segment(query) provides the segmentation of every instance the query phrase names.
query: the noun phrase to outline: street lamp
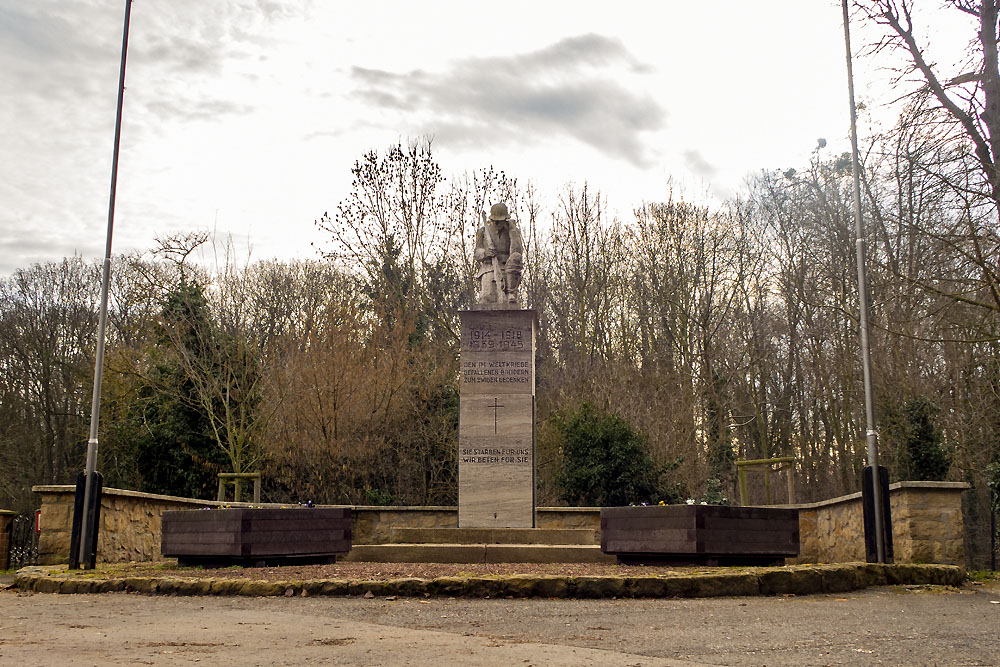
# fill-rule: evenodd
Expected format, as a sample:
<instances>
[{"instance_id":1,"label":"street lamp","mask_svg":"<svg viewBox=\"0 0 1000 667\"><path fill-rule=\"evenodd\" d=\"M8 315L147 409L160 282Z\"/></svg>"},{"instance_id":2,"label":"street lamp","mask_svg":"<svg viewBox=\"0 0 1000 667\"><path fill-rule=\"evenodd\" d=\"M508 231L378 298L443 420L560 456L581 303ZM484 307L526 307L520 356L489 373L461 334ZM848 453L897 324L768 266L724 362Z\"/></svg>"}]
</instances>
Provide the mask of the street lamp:
<instances>
[{"instance_id":1,"label":"street lamp","mask_svg":"<svg viewBox=\"0 0 1000 667\"><path fill-rule=\"evenodd\" d=\"M80 526L77 559L71 559L70 567L91 567L95 560L98 511L92 511L91 505L98 503L96 485L96 466L100 405L109 293L111 254L122 117L124 96L124 85L131 5L133 0L126 0L121 55L113 156L107 226L105 254L103 265L102 283L90 425L85 472L83 502L76 504L74 523Z\"/></svg>"},{"instance_id":2,"label":"street lamp","mask_svg":"<svg viewBox=\"0 0 1000 667\"><path fill-rule=\"evenodd\" d=\"M872 499L877 563L886 563L886 552L883 508L886 500L883 495L878 457L878 441L874 421L873 398L869 336L865 245L860 196L860 171L857 134L857 117L854 91L851 44L850 39L848 1L842 0L851 127L853 187L853 199L855 223L857 264L859 291L859 323L864 384L866 424L867 461L872 477Z\"/></svg>"}]
</instances>

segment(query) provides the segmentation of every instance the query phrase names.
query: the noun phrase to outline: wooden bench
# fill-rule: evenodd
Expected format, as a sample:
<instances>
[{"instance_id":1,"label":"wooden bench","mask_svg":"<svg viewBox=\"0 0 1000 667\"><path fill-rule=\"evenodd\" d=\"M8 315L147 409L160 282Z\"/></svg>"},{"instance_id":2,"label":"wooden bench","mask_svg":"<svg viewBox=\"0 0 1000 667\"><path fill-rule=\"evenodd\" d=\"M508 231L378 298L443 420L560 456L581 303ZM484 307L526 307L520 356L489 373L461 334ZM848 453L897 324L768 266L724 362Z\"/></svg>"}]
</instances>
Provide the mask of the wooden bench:
<instances>
[{"instance_id":1,"label":"wooden bench","mask_svg":"<svg viewBox=\"0 0 1000 667\"><path fill-rule=\"evenodd\" d=\"M176 557L181 564L236 564L251 565L335 562L336 556L348 553L351 547L352 519L350 508L229 508L223 509L168 511L162 513L161 554L166 557Z\"/></svg>"},{"instance_id":2,"label":"wooden bench","mask_svg":"<svg viewBox=\"0 0 1000 667\"><path fill-rule=\"evenodd\" d=\"M601 547L604 552L616 556L622 563L664 563L718 565L754 564L783 564L785 558L797 556L799 552L798 509L760 507L740 507L705 505L669 505L665 506L637 506L601 508Z\"/></svg>"}]
</instances>

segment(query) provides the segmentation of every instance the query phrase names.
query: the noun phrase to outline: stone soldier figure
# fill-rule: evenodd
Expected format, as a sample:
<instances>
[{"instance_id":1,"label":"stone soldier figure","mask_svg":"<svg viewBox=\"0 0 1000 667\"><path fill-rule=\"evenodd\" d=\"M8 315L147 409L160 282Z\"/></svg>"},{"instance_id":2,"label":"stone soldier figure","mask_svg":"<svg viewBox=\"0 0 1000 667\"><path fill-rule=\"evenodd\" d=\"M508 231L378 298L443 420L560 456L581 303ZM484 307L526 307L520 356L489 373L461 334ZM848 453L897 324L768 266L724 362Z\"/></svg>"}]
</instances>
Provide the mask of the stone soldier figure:
<instances>
[{"instance_id":1,"label":"stone soldier figure","mask_svg":"<svg viewBox=\"0 0 1000 667\"><path fill-rule=\"evenodd\" d=\"M515 221L511 219L507 207L504 203L496 203L491 207L488 220L484 214L484 224L477 232L476 239L475 260L481 265L477 277L480 283L479 304L484 305L496 304L501 307L519 308L517 292L521 279L523 264L523 244L521 235Z\"/></svg>"}]
</instances>

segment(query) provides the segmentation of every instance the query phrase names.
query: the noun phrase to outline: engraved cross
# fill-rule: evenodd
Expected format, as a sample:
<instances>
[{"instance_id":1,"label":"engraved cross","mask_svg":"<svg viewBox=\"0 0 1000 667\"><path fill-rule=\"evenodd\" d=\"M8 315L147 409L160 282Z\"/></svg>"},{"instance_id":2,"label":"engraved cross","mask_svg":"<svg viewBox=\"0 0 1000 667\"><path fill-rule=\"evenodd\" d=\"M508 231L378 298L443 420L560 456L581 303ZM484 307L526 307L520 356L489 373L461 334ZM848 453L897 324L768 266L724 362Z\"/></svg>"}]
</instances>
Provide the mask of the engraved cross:
<instances>
[{"instance_id":1,"label":"engraved cross","mask_svg":"<svg viewBox=\"0 0 1000 667\"><path fill-rule=\"evenodd\" d=\"M497 399L495 396L494 401L494 406L488 406L494 408L494 433L497 434L497 414L499 409L505 407L503 404L499 404Z\"/></svg>"}]
</instances>

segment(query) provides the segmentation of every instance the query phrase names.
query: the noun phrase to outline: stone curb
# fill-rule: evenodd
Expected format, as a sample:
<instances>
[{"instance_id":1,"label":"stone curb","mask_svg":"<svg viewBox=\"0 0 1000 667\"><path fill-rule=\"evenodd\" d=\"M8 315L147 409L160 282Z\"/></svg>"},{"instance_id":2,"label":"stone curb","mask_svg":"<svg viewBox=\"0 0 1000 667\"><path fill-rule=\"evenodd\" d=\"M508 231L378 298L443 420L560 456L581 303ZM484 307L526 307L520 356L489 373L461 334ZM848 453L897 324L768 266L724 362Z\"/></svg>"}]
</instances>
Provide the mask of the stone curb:
<instances>
[{"instance_id":1,"label":"stone curb","mask_svg":"<svg viewBox=\"0 0 1000 667\"><path fill-rule=\"evenodd\" d=\"M437 596L483 598L491 597L536 598L692 598L703 597L838 593L885 585L961 585L965 578L965 570L956 566L944 565L851 563L831 565L794 566L736 573L721 572L674 576L604 576L518 575L357 580L331 579L296 581L273 581L156 576L97 578L51 574L51 568L40 566L24 568L17 572L15 583L18 590L60 594L126 592L166 595L291 596L335 596L420 597Z\"/></svg>"}]
</instances>

